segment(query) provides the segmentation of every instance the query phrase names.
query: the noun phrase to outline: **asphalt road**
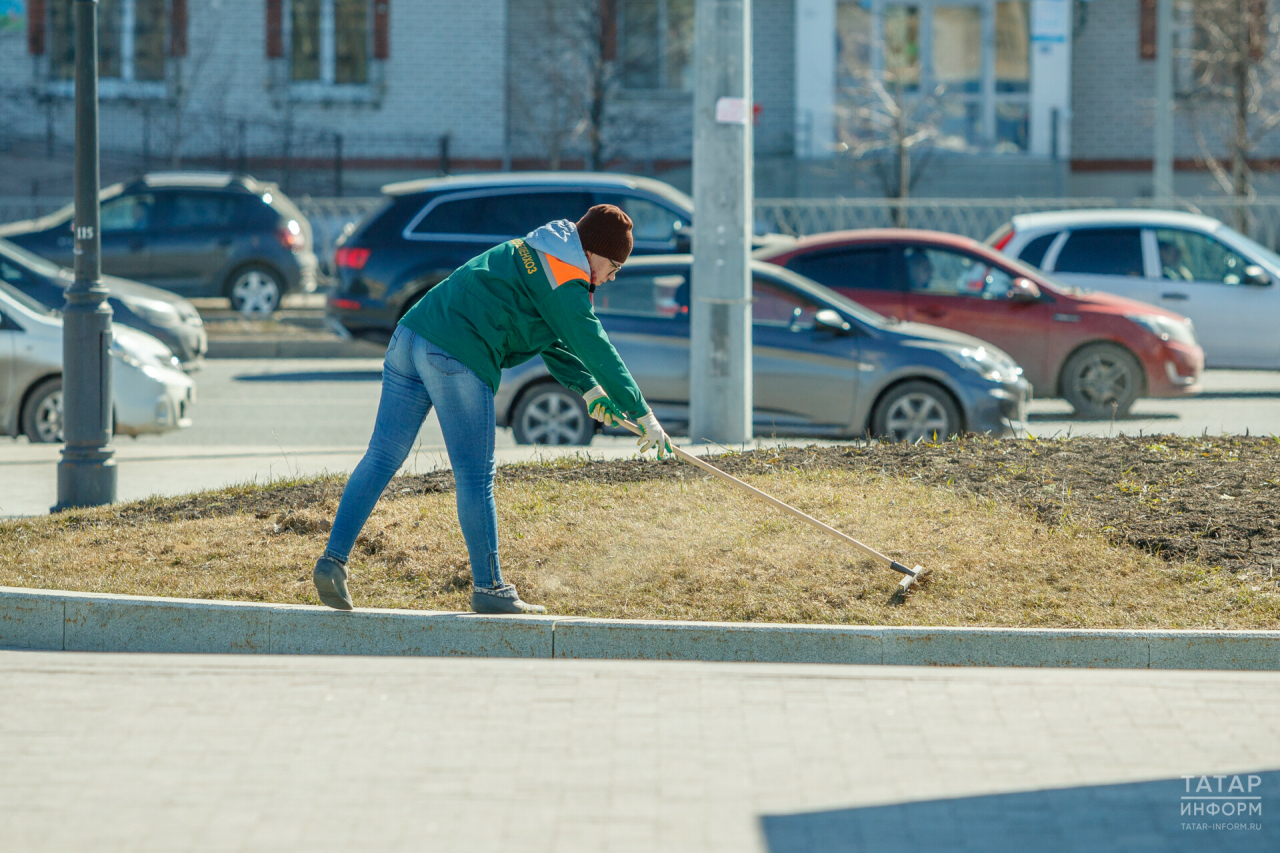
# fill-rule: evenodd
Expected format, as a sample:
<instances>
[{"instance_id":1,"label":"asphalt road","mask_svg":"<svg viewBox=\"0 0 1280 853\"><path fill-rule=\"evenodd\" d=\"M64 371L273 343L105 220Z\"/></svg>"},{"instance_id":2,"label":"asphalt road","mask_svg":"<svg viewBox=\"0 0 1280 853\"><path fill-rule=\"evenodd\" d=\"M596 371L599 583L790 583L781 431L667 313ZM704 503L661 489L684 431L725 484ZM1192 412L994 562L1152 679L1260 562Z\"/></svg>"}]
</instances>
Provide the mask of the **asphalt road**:
<instances>
[{"instance_id":1,"label":"asphalt road","mask_svg":"<svg viewBox=\"0 0 1280 853\"><path fill-rule=\"evenodd\" d=\"M237 482L328 471L350 472L359 460L371 434L379 395L381 362L377 359L339 360L262 360L210 360L196 375L197 399L191 428L174 433L117 441L121 499L141 498L153 494L175 494ZM1203 393L1194 398L1139 401L1129 417L1113 421L1082 421L1069 418L1070 408L1060 400L1033 402L1027 431L1039 437L1124 434L1280 433L1280 372L1209 371L1205 376ZM24 439L0 441L0 516L44 513L54 501L58 447L28 445ZM424 424L417 447L406 463L406 471L425 471L448 465L439 426L433 413ZM510 431L503 428L496 437L500 462L550 455L548 450L516 446ZM636 447L628 437L598 437L589 449L592 456L630 456Z\"/></svg>"},{"instance_id":2,"label":"asphalt road","mask_svg":"<svg viewBox=\"0 0 1280 853\"><path fill-rule=\"evenodd\" d=\"M160 447L271 446L278 445L288 450L311 447L364 447L371 433L380 389L380 361L375 359L345 360L212 360L196 375L198 395L194 427L178 433L137 439L136 444ZM1204 390L1197 398L1140 400L1128 417L1113 421L1079 421L1070 416L1070 407L1060 399L1035 401L1027 428L1035 435L1104 435L1143 433L1211 434L1230 433L1280 433L1280 371L1210 371L1205 375ZM444 446L434 414L430 415L419 438L424 449ZM516 446L509 430L499 431L499 446ZM596 439L602 447L627 439Z\"/></svg>"}]
</instances>

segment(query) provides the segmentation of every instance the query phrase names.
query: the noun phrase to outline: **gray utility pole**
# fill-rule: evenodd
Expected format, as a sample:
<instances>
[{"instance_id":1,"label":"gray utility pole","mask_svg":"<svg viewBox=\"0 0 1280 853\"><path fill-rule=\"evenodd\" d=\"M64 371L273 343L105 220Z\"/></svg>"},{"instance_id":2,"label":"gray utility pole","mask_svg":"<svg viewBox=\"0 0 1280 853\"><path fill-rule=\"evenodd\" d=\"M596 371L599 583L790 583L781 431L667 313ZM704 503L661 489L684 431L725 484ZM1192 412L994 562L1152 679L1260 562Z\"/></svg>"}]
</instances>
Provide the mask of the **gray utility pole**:
<instances>
[{"instance_id":1,"label":"gray utility pole","mask_svg":"<svg viewBox=\"0 0 1280 853\"><path fill-rule=\"evenodd\" d=\"M1171 205L1173 198L1173 117L1174 113L1173 92L1173 75L1174 69L1172 0L1157 0L1155 114L1154 156L1153 161L1153 193L1155 202L1159 205Z\"/></svg>"},{"instance_id":2,"label":"gray utility pole","mask_svg":"<svg viewBox=\"0 0 1280 853\"><path fill-rule=\"evenodd\" d=\"M695 5L695 76L693 174L694 201L690 375L690 437L695 441L709 441L728 445L745 443L752 438L752 328L750 259L753 211L751 0L699 0Z\"/></svg>"},{"instance_id":3,"label":"gray utility pole","mask_svg":"<svg viewBox=\"0 0 1280 853\"><path fill-rule=\"evenodd\" d=\"M52 511L113 503L117 493L117 472L112 445L112 390L110 352L112 311L107 301L108 291L101 280L99 220L99 182L97 0L74 0L76 46L75 119L75 159L74 282L68 293L63 319L63 415L64 447L57 471L58 501Z\"/></svg>"}]
</instances>

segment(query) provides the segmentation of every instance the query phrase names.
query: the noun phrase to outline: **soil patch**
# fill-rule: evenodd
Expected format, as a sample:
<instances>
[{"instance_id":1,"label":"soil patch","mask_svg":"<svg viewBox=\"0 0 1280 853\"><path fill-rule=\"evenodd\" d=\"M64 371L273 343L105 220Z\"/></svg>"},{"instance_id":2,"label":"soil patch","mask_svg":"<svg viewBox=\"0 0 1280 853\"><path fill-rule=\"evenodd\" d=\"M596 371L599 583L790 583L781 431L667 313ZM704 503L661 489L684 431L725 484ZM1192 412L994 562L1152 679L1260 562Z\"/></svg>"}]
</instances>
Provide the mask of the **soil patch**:
<instances>
[{"instance_id":1,"label":"soil patch","mask_svg":"<svg viewBox=\"0 0 1280 853\"><path fill-rule=\"evenodd\" d=\"M998 500L1019 508L1051 528L1074 524L1100 530L1110 541L1134 547L1169 561L1197 561L1238 574L1273 579L1280 564L1280 529L1275 514L1280 501L1280 441L1273 437L1143 437L1000 440L977 438L918 445L879 444L755 450L711 457L712 463L735 475L830 469L872 473ZM346 481L342 476L239 487L172 499L156 499L119 507L107 518L95 515L92 524L182 520L248 513L260 518L285 518L307 508L336 502ZM704 479L707 475L678 462L647 459L593 461L580 458L499 467L498 483L541 481L619 484L671 479ZM395 478L383 500L452 491L453 475L446 471ZM78 523L70 512L64 522Z\"/></svg>"}]
</instances>

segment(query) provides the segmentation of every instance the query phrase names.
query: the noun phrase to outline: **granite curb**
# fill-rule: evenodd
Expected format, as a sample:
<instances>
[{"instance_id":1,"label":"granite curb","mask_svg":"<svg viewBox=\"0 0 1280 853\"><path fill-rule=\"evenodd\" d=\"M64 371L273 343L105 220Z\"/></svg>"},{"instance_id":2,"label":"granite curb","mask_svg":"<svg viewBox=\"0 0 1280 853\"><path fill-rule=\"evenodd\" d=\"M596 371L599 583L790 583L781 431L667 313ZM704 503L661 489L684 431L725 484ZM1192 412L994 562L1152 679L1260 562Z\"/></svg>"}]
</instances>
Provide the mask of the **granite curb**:
<instances>
[{"instance_id":1,"label":"granite curb","mask_svg":"<svg viewBox=\"0 0 1280 853\"><path fill-rule=\"evenodd\" d=\"M517 657L964 666L1280 670L1280 631L1128 630L848 626L593 619L577 617L509 617L450 612L362 609L347 613L316 606L192 600L0 587L0 648L75 651Z\"/></svg>"}]
</instances>

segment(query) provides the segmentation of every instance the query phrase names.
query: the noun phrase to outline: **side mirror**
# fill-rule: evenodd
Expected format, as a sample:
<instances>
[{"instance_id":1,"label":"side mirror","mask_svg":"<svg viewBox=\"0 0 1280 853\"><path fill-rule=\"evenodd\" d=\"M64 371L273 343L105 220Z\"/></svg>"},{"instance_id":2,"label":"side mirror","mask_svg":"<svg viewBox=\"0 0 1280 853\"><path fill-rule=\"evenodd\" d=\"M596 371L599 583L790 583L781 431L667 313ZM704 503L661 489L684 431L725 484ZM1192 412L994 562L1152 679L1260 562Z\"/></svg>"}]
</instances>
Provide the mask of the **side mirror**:
<instances>
[{"instance_id":1,"label":"side mirror","mask_svg":"<svg viewBox=\"0 0 1280 853\"><path fill-rule=\"evenodd\" d=\"M1257 265L1249 265L1244 268L1243 284L1254 286L1268 286L1272 284L1271 278L1261 266Z\"/></svg>"},{"instance_id":2,"label":"side mirror","mask_svg":"<svg viewBox=\"0 0 1280 853\"><path fill-rule=\"evenodd\" d=\"M1029 279L1024 277L1019 277L1014 280L1012 285L1007 294L1007 298L1012 301L1019 302L1032 302L1041 299L1041 293L1037 285Z\"/></svg>"},{"instance_id":3,"label":"side mirror","mask_svg":"<svg viewBox=\"0 0 1280 853\"><path fill-rule=\"evenodd\" d=\"M680 232L675 234L675 254L691 254L691 235L686 232Z\"/></svg>"},{"instance_id":4,"label":"side mirror","mask_svg":"<svg viewBox=\"0 0 1280 853\"><path fill-rule=\"evenodd\" d=\"M852 331L849 323L843 319L839 313L832 309L821 309L814 316L814 325L815 331L824 331L833 333L837 335L847 335Z\"/></svg>"}]
</instances>

